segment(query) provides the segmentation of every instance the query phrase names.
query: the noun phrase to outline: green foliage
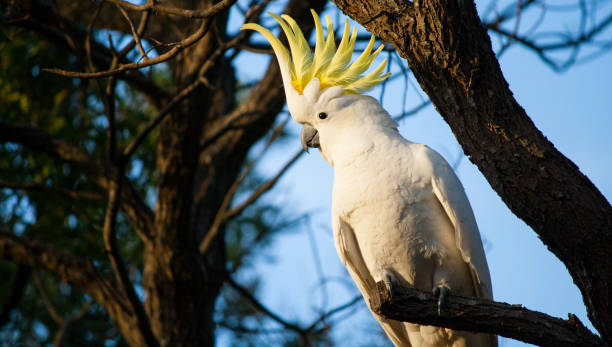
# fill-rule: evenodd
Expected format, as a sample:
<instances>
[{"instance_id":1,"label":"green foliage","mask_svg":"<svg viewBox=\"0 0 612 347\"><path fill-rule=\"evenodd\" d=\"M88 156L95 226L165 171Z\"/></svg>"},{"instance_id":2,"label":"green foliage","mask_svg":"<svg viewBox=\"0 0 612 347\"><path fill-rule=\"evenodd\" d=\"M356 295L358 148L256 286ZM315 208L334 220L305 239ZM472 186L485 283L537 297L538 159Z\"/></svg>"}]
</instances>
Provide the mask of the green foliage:
<instances>
[{"instance_id":1,"label":"green foliage","mask_svg":"<svg viewBox=\"0 0 612 347\"><path fill-rule=\"evenodd\" d=\"M42 242L91 260L102 273L111 273L101 237L107 201L106 192L94 184L75 167L24 147L10 143L0 145L0 230ZM43 67L55 67L70 70L80 70L81 66L75 57L36 36L10 29L6 32L12 37L0 44L0 121L12 124L36 126L65 142L100 158L107 157L107 122L100 92L105 89L107 80L72 79L43 72ZM91 299L77 288L61 282L53 275L38 270L44 292L49 299L47 304L31 275L17 308L11 312L8 322L0 327L0 345L51 345L60 327L49 312L48 304L65 320L78 313ZM226 241L227 268L231 275L239 277L251 273L245 281L247 289L255 295L258 288L258 276L253 273L254 263L260 259L275 236L300 220L286 221L279 208L266 203L258 203L248 208L241 214L228 222L225 229ZM71 323L63 335L62 346L124 346L125 342L101 306L93 304L81 318ZM117 86L116 107L117 146L122 149L141 131L157 110L138 93L120 81ZM127 168L127 176L152 209L155 204L157 177L155 166L155 142L157 134L155 129L136 152ZM233 327L265 328L269 323L268 318L255 309L245 298L230 288L224 286L215 317ZM117 220L118 242L134 283L139 283L142 276L142 244L124 214L120 213ZM13 263L0 260L0 278L7 279L6 285L0 287L0 304L5 304L14 283L17 267ZM263 181L255 171L246 179L237 196L237 201L250 195ZM172 74L163 66L152 71L154 82L164 89L172 89ZM232 339L236 345L254 345L267 340L251 333L232 332ZM37 189L7 188L7 183L23 185L37 185ZM282 341L294 340L295 336L289 333ZM88 198L78 197L79 193L88 193ZM263 139L258 147L263 146L268 139Z\"/></svg>"},{"instance_id":2,"label":"green foliage","mask_svg":"<svg viewBox=\"0 0 612 347\"><path fill-rule=\"evenodd\" d=\"M101 235L106 205L106 194L70 165L14 144L2 144L0 148L0 183L14 183L54 188L24 189L0 188L0 230L43 242L92 260L102 273L110 270ZM11 40L0 43L0 118L3 122L22 125L34 125L91 154L103 157L106 152L106 119L97 93L107 81L94 82L67 78L43 72L42 67L56 67L78 71L75 58L32 35L10 30ZM40 345L52 343L58 324L51 317L42 301L40 292L30 279L18 308L11 313L9 322L0 328L0 341L5 341L11 345ZM62 346L102 345L106 342L122 346L123 342L106 313L101 307L94 304L83 318L70 325L62 341ZM120 84L117 102L119 144L124 145L126 139L136 135L150 116L152 108L128 88ZM53 306L62 317L68 318L81 308L89 299L84 293L50 275L42 274L43 283ZM149 139L138 151L128 170L136 188L144 195L154 189L154 143ZM124 216L120 214L118 220L119 243L134 278L139 278L142 266L140 254L143 246ZM17 270L13 264L0 260L0 278L11 279ZM0 292L0 302L5 302L13 282L7 281ZM94 198L79 198L78 193L89 192Z\"/></svg>"}]
</instances>

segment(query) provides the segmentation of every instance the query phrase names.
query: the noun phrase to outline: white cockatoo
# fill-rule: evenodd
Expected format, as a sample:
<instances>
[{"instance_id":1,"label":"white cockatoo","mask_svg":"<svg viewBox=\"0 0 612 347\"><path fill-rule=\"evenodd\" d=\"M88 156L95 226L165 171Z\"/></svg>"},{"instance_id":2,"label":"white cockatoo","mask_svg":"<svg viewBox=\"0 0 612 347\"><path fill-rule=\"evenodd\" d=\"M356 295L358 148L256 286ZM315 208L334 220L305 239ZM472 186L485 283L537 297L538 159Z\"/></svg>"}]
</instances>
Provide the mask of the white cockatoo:
<instances>
[{"instance_id":1,"label":"white cockatoo","mask_svg":"<svg viewBox=\"0 0 612 347\"><path fill-rule=\"evenodd\" d=\"M433 291L442 306L447 292L492 299L491 280L477 224L462 185L447 162L436 152L424 145L411 142L403 138L397 129L398 125L374 98L360 94L387 78L383 71L386 61L368 74L364 74L382 48L372 51L374 40L373 36L362 54L350 64L356 37L355 27L350 35L347 20L340 45L336 48L331 20L326 16L328 37L325 37L318 15L312 10L316 31L314 54L294 19L286 15L279 17L270 13L279 23L288 40L289 50L267 28L249 22L241 28L259 31L270 42L280 66L288 108L293 119L303 125L301 138L304 146L317 147L325 159L334 169L334 181L332 197L332 227L337 252L368 304L378 281L393 281L422 290ZM458 346L477 347L498 345L495 336L394 321L374 314L395 346Z\"/></svg>"}]
</instances>

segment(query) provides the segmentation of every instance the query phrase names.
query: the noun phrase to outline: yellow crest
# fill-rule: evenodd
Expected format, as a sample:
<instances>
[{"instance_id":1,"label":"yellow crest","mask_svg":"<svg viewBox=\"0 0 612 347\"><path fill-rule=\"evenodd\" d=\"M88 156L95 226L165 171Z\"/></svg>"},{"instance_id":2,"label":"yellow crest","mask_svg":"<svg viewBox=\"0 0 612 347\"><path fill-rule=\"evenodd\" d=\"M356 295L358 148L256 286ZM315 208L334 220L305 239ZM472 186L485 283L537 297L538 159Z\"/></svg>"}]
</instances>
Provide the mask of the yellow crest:
<instances>
[{"instance_id":1,"label":"yellow crest","mask_svg":"<svg viewBox=\"0 0 612 347\"><path fill-rule=\"evenodd\" d=\"M366 71L383 48L382 44L372 54L372 49L375 41L373 35L361 55L351 64L350 63L357 35L355 27L349 37L349 29L348 20L345 21L344 33L337 49L331 20L326 15L327 29L328 36L324 38L322 26L318 16L315 11L311 10L314 19L316 31L316 42L313 54L307 41L294 19L287 15L278 16L272 13L268 13L278 21L289 42L290 55L286 47L267 29L255 23L246 23L240 28L255 30L262 34L270 43L278 59L287 62L290 70L291 84L298 93L302 94L305 87L313 78L318 78L320 82L320 90L333 86L343 86L346 92L359 94L373 87L388 77L391 73L381 74L387 63L386 58L376 69L365 75L361 75Z\"/></svg>"}]
</instances>

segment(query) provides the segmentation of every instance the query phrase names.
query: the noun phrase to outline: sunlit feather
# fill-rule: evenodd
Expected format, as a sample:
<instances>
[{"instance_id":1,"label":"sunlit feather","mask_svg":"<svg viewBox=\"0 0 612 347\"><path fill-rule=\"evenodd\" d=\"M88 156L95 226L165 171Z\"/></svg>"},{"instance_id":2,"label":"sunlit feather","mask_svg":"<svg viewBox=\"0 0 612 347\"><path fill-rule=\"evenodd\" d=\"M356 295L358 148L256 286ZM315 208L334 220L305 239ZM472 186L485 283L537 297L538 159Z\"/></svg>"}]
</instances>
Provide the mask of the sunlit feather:
<instances>
[{"instance_id":1,"label":"sunlit feather","mask_svg":"<svg viewBox=\"0 0 612 347\"><path fill-rule=\"evenodd\" d=\"M327 31L327 38L323 33L323 29L318 15L311 9L315 25L316 39L314 54L311 50L306 39L294 19L287 15L278 16L273 13L269 13L280 25L287 38L289 45L289 50L268 30L259 25L251 23L244 24L241 29L249 29L258 31L269 41L278 59L285 61L291 77L291 84L298 93L302 94L307 84L314 78L319 78L321 90L334 86L343 86L346 92L353 93L362 93L373 87L388 77L390 73L383 74L383 70L386 65L386 60L374 70L366 75L362 74L368 69L382 49L382 45L372 53L374 42L373 36L360 56L350 65L350 61L353 54L357 35L356 29L350 30L348 20L346 21L341 41L336 50L333 26L330 18L326 15Z\"/></svg>"}]
</instances>

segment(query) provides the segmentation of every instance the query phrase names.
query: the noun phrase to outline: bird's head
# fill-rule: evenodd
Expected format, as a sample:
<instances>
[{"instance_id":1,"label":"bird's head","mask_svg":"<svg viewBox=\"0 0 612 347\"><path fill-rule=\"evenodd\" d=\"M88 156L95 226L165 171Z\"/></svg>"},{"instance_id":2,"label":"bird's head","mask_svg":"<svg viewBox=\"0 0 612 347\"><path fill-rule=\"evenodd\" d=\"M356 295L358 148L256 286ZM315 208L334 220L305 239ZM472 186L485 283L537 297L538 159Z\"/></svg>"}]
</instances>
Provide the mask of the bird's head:
<instances>
[{"instance_id":1,"label":"bird's head","mask_svg":"<svg viewBox=\"0 0 612 347\"><path fill-rule=\"evenodd\" d=\"M386 65L386 59L375 69L364 75L382 49L382 45L372 52L375 40L373 34L367 46L356 60L350 63L357 35L355 27L349 36L348 19L345 23L344 32L340 44L336 47L332 22L326 15L327 29L327 37L324 37L322 25L316 12L311 9L316 31L316 41L313 53L306 39L295 21L288 15L279 16L269 13L280 25L288 40L289 49L267 29L257 24L251 23L244 24L241 29L251 29L259 32L270 42L279 63L289 111L293 119L303 125L301 138L304 147L319 147L319 133L332 122L337 124L346 115L353 113L356 106L363 100L362 93L370 89L388 77L391 73L382 73Z\"/></svg>"}]
</instances>

